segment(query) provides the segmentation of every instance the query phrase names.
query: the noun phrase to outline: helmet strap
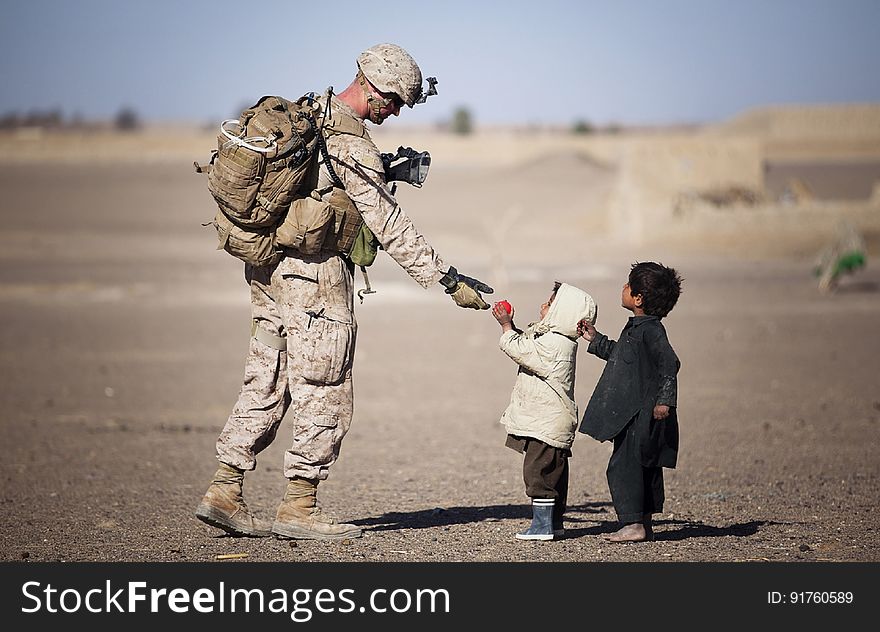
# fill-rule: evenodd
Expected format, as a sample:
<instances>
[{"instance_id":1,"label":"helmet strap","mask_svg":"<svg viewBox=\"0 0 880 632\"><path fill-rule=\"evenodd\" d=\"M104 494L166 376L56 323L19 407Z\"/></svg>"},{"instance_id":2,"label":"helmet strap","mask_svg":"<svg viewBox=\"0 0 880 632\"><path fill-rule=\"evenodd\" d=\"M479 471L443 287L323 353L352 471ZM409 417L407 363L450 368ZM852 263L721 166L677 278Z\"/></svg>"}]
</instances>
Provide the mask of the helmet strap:
<instances>
[{"instance_id":1,"label":"helmet strap","mask_svg":"<svg viewBox=\"0 0 880 632\"><path fill-rule=\"evenodd\" d=\"M381 96L375 96L368 86L368 82L362 71L358 70L357 76L357 80L362 89L370 109L370 120L377 124L383 120L383 118L380 112L382 108L386 107L392 103L394 99L387 99Z\"/></svg>"}]
</instances>

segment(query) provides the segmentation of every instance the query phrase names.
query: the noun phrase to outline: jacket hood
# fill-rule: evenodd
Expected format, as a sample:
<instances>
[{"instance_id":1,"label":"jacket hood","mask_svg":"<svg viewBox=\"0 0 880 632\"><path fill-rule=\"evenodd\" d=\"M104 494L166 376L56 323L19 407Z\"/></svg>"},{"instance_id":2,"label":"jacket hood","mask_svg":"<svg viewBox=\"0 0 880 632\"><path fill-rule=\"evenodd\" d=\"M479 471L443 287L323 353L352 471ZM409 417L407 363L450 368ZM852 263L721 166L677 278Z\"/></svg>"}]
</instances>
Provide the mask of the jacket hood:
<instances>
[{"instance_id":1,"label":"jacket hood","mask_svg":"<svg viewBox=\"0 0 880 632\"><path fill-rule=\"evenodd\" d=\"M597 316L597 307L593 298L584 291L564 283L559 287L546 315L537 325L536 332L540 334L554 332L561 334L573 339L577 337L577 325L580 320L585 319L594 324Z\"/></svg>"}]
</instances>

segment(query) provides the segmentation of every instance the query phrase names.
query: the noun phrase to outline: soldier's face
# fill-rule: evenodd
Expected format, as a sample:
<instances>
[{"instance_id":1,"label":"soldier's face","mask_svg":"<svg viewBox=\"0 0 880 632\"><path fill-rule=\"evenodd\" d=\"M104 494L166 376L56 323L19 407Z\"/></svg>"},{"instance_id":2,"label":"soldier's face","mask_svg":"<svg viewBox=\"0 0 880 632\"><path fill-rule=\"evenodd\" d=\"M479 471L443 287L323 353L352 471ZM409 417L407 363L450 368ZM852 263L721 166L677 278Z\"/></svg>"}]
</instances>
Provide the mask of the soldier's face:
<instances>
[{"instance_id":1,"label":"soldier's face","mask_svg":"<svg viewBox=\"0 0 880 632\"><path fill-rule=\"evenodd\" d=\"M371 115L371 121L380 126L384 120L393 115L398 117L400 110L404 104L403 100L394 93L388 93L379 91L370 83L370 88L374 94L387 103L379 109L378 117Z\"/></svg>"},{"instance_id":2,"label":"soldier's face","mask_svg":"<svg viewBox=\"0 0 880 632\"><path fill-rule=\"evenodd\" d=\"M400 110L403 105L403 101L396 95L392 93L385 93L379 92L379 95L389 103L381 108L380 108L379 112L381 119L377 124L381 124L385 119L392 115L399 116Z\"/></svg>"}]
</instances>

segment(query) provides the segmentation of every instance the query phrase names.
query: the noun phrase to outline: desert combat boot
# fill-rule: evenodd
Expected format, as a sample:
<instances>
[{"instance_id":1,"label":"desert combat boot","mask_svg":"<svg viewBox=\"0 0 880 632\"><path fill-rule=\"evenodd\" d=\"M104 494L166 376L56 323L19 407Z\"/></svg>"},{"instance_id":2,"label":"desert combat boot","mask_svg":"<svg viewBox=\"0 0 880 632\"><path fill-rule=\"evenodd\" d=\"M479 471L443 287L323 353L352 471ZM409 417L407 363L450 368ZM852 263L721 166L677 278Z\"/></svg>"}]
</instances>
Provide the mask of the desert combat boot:
<instances>
[{"instance_id":1,"label":"desert combat boot","mask_svg":"<svg viewBox=\"0 0 880 632\"><path fill-rule=\"evenodd\" d=\"M234 467L221 463L208 490L196 510L196 517L208 524L221 529L232 535L252 537L265 537L271 535L269 528L255 519L249 510L242 496L244 472Z\"/></svg>"},{"instance_id":2,"label":"desert combat boot","mask_svg":"<svg viewBox=\"0 0 880 632\"><path fill-rule=\"evenodd\" d=\"M356 524L338 523L334 518L324 512L317 504L316 495L317 481L301 478L294 478L289 480L284 497L278 508L276 518L271 532L286 538L301 539L324 539L329 540L355 538L362 536L362 531Z\"/></svg>"}]
</instances>

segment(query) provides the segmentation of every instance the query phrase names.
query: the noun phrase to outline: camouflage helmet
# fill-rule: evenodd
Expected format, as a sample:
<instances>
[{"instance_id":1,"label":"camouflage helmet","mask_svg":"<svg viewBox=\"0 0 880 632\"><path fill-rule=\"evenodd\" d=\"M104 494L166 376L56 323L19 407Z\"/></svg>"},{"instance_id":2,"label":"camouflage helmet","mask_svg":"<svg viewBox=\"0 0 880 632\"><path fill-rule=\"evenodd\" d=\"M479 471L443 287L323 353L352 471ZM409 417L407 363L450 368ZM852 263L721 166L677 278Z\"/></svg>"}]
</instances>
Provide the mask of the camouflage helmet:
<instances>
[{"instance_id":1,"label":"camouflage helmet","mask_svg":"<svg viewBox=\"0 0 880 632\"><path fill-rule=\"evenodd\" d=\"M397 94L411 109L422 93L422 74L420 68L410 54L402 48L394 44L382 43L371 47L362 52L357 59L358 67L366 79L377 89L382 92Z\"/></svg>"}]
</instances>

